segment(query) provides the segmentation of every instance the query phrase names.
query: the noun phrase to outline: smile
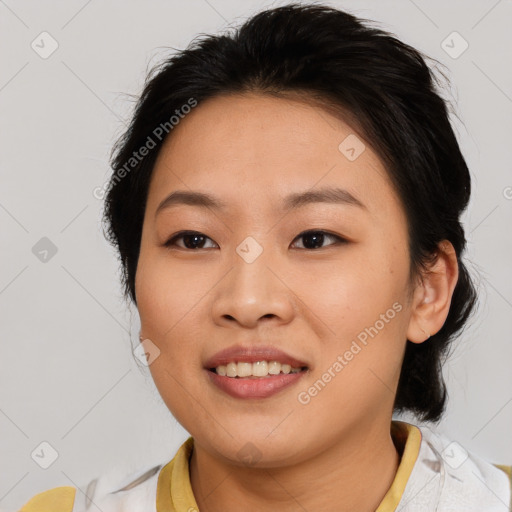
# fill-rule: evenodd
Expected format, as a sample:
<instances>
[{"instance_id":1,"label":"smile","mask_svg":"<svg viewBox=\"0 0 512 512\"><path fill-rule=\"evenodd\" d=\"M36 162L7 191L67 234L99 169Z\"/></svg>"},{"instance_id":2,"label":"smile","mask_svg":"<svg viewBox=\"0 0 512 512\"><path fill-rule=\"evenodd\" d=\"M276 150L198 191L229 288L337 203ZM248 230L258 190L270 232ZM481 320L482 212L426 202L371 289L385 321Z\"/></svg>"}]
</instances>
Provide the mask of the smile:
<instances>
[{"instance_id":1,"label":"smile","mask_svg":"<svg viewBox=\"0 0 512 512\"><path fill-rule=\"evenodd\" d=\"M235 376L221 375L217 372L218 368L207 370L206 373L210 383L223 392L234 398L243 399L260 399L270 397L298 382L308 371L307 367L298 368L294 368L294 371L284 365L287 373L282 372L283 368L276 374L270 374L267 367L266 376L260 376L248 375L243 377L238 375ZM235 364L238 372L238 363L234 363L231 367L233 371ZM229 366L228 364L226 367L226 373ZM273 372L278 369L274 367Z\"/></svg>"},{"instance_id":2,"label":"smile","mask_svg":"<svg viewBox=\"0 0 512 512\"><path fill-rule=\"evenodd\" d=\"M289 364L283 364L277 361L264 361L248 362L231 362L226 365L220 365L215 368L211 368L210 371L215 371L217 375L224 376L231 378L245 378L249 377L258 378L262 378L274 375L296 373L297 373L307 368L305 367L293 367Z\"/></svg>"}]
</instances>

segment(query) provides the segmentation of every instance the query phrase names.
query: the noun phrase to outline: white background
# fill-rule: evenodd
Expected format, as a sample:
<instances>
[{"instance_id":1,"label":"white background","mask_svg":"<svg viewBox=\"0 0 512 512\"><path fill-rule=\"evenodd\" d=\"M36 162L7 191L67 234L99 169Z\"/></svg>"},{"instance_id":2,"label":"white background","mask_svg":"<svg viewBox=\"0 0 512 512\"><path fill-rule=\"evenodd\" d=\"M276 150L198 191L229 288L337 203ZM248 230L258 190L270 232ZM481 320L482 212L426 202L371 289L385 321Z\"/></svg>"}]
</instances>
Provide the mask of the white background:
<instances>
[{"instance_id":1,"label":"white background","mask_svg":"<svg viewBox=\"0 0 512 512\"><path fill-rule=\"evenodd\" d=\"M169 460L187 436L161 402L148 373L140 372L130 352L138 337L138 316L122 300L116 256L102 236L100 222L102 203L92 192L109 178L108 156L112 145L129 118L133 103L128 95L139 95L147 69L167 53L164 47L183 49L198 33L216 33L241 22L262 8L281 5L287 2L216 0L158 1L0 1L0 106L1 110L0 267L1 354L0 363L0 511L14 510L35 493L59 485L85 486L91 479L113 467L133 468ZM353 0L328 3L377 22L409 44L448 65L453 86L451 94L462 122L453 121L473 178L473 195L463 222L467 231L469 267L479 282L480 306L474 321L461 338L446 368L450 399L447 413L438 429L467 448L496 463L512 464L512 281L511 277L512 219L512 67L512 2L508 0L451 1L441 0ZM46 471L37 466L30 454L45 440L58 452L58 458ZM440 44L455 30L470 44L456 60L449 56ZM30 46L44 30L58 42L58 49L44 60ZM58 252L44 264L31 251L41 237L49 237Z\"/></svg>"}]
</instances>

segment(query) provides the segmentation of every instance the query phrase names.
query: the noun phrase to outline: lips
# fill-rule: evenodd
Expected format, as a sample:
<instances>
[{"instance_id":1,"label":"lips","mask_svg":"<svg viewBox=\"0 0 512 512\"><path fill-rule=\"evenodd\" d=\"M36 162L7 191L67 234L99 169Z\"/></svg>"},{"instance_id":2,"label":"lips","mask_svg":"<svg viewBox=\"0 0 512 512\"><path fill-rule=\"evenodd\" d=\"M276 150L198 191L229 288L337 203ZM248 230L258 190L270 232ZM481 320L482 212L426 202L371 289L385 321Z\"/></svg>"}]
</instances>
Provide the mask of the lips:
<instances>
[{"instance_id":1,"label":"lips","mask_svg":"<svg viewBox=\"0 0 512 512\"><path fill-rule=\"evenodd\" d=\"M279 349L269 346L255 346L245 347L241 345L235 345L218 352L207 360L204 364L205 375L209 382L226 394L238 399L259 399L268 398L297 383L306 375L310 369L307 363ZM277 362L289 366L287 372L257 377L251 376L244 377L221 375L215 370L222 366L226 371L226 365L235 362L239 369L241 363L256 363L260 361ZM301 369L297 372L290 372L290 368Z\"/></svg>"},{"instance_id":2,"label":"lips","mask_svg":"<svg viewBox=\"0 0 512 512\"><path fill-rule=\"evenodd\" d=\"M263 378L232 378L224 376L220 376L213 372L204 370L206 376L209 382L224 393L236 399L255 400L269 398L286 389L290 389L293 385L298 383L308 372L303 371L296 373L274 375Z\"/></svg>"},{"instance_id":3,"label":"lips","mask_svg":"<svg viewBox=\"0 0 512 512\"><path fill-rule=\"evenodd\" d=\"M210 370L222 365L226 365L231 362L242 362L253 363L259 361L276 361L282 364L288 364L292 367L308 367L307 363L292 356L274 347L269 346L255 347L245 347L237 345L225 349L215 354L204 363L204 368Z\"/></svg>"}]
</instances>

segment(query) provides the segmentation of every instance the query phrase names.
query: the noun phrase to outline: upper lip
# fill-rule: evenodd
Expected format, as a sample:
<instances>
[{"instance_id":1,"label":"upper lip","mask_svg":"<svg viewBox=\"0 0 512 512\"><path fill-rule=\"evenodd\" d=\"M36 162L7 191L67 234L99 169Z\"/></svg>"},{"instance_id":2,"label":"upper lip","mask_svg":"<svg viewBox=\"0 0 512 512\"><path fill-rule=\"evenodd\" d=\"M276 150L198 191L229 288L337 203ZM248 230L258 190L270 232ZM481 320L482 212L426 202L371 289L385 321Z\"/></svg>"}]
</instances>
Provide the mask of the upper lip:
<instances>
[{"instance_id":1,"label":"upper lip","mask_svg":"<svg viewBox=\"0 0 512 512\"><path fill-rule=\"evenodd\" d=\"M282 364L288 364L294 368L307 367L306 363L289 355L281 350L271 346L246 347L239 345L235 345L219 351L205 362L204 367L207 369L215 368L222 365L226 365L231 362L246 362L269 361L276 361Z\"/></svg>"}]
</instances>

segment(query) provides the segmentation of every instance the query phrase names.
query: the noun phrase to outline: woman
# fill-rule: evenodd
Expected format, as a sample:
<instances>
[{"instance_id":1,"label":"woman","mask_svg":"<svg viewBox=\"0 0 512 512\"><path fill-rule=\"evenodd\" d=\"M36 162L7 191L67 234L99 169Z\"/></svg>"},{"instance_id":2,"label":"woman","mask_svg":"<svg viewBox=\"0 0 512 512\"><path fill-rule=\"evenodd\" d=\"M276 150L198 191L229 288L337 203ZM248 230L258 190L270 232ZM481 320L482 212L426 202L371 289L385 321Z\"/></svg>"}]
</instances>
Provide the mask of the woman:
<instances>
[{"instance_id":1,"label":"woman","mask_svg":"<svg viewBox=\"0 0 512 512\"><path fill-rule=\"evenodd\" d=\"M422 421L439 422L445 409L446 391L441 372L443 358L472 313L477 294L462 259L466 241L460 218L470 199L470 176L448 118L446 104L436 90L434 76L418 51L347 13L324 6L292 4L259 13L232 34L202 38L158 67L149 77L130 126L116 147L105 208L106 234L120 253L126 297L136 303L141 321L141 347L158 390L170 411L191 435L172 460L121 478L104 475L90 483L84 495L72 487L55 488L35 496L22 511L225 511L298 510L355 511L506 511L510 505L510 466L493 465L429 428L391 419L393 412L409 411Z\"/></svg>"}]
</instances>

